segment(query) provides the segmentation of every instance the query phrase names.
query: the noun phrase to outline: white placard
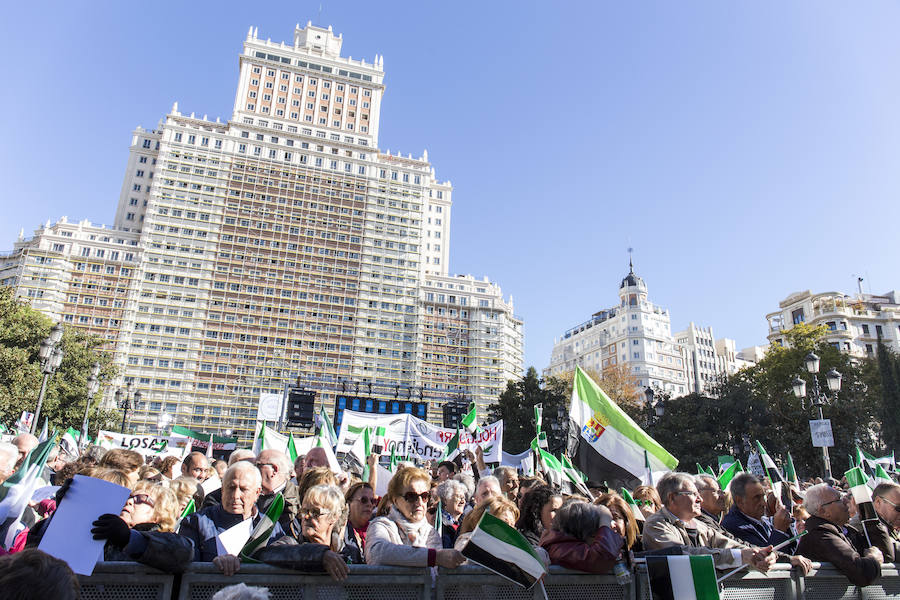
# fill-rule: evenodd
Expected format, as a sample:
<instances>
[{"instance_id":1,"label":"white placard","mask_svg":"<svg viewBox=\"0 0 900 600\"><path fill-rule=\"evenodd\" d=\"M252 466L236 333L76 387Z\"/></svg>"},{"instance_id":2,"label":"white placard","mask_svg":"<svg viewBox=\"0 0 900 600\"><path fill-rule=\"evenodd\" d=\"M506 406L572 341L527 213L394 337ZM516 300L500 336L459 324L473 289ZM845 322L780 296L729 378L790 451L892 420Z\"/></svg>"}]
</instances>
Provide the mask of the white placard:
<instances>
[{"instance_id":1,"label":"white placard","mask_svg":"<svg viewBox=\"0 0 900 600\"><path fill-rule=\"evenodd\" d=\"M107 481L81 475L75 475L72 483L54 514L37 548L66 562L76 574L91 575L98 560L102 559L105 540L94 540L91 533L92 523L100 516L107 513L119 515L130 494L129 489Z\"/></svg>"},{"instance_id":2,"label":"white placard","mask_svg":"<svg viewBox=\"0 0 900 600\"><path fill-rule=\"evenodd\" d=\"M282 402L283 398L283 394L277 393L260 393L257 416L257 420L262 421L278 421L281 415Z\"/></svg>"},{"instance_id":3,"label":"white placard","mask_svg":"<svg viewBox=\"0 0 900 600\"><path fill-rule=\"evenodd\" d=\"M245 520L224 531L216 536L217 554L219 556L229 554L237 557L252 533L252 517Z\"/></svg>"},{"instance_id":4,"label":"white placard","mask_svg":"<svg viewBox=\"0 0 900 600\"><path fill-rule=\"evenodd\" d=\"M834 439L830 419L821 419L819 420L809 420L812 442L813 447L834 447Z\"/></svg>"},{"instance_id":5,"label":"white placard","mask_svg":"<svg viewBox=\"0 0 900 600\"><path fill-rule=\"evenodd\" d=\"M97 435L97 444L108 449L126 449L135 451L144 456L159 456L164 457L169 455L182 456L189 438L177 436L162 436L127 434L102 430Z\"/></svg>"}]
</instances>

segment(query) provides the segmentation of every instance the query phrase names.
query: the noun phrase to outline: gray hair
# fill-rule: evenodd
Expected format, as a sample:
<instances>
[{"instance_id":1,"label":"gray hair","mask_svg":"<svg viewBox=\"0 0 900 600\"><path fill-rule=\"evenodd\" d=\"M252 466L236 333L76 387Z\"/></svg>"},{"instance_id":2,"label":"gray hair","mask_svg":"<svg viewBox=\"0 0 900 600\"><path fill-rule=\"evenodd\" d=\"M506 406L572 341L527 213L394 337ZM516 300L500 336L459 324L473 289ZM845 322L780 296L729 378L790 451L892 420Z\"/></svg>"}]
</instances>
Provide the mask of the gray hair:
<instances>
[{"instance_id":1,"label":"gray hair","mask_svg":"<svg viewBox=\"0 0 900 600\"><path fill-rule=\"evenodd\" d=\"M270 596L268 588L256 587L250 587L243 583L239 583L221 589L213 595L211 600L270 600Z\"/></svg>"},{"instance_id":2,"label":"gray hair","mask_svg":"<svg viewBox=\"0 0 900 600\"><path fill-rule=\"evenodd\" d=\"M18 448L9 442L0 442L0 471L12 471L18 459Z\"/></svg>"},{"instance_id":3,"label":"gray hair","mask_svg":"<svg viewBox=\"0 0 900 600\"><path fill-rule=\"evenodd\" d=\"M556 513L551 526L553 530L561 532L586 542L592 540L602 525L602 513L598 507L583 501L572 501L563 505Z\"/></svg>"},{"instance_id":4,"label":"gray hair","mask_svg":"<svg viewBox=\"0 0 900 600\"><path fill-rule=\"evenodd\" d=\"M305 494L304 501L320 507L330 510L336 517L340 517L345 505L344 494L334 485L322 484L311 487Z\"/></svg>"},{"instance_id":5,"label":"gray hair","mask_svg":"<svg viewBox=\"0 0 900 600\"><path fill-rule=\"evenodd\" d=\"M663 504L667 505L669 495L681 491L686 484L694 485L694 476L690 474L682 472L669 472L660 479L656 486L657 491Z\"/></svg>"},{"instance_id":6,"label":"gray hair","mask_svg":"<svg viewBox=\"0 0 900 600\"><path fill-rule=\"evenodd\" d=\"M255 455L252 450L246 449L236 449L230 454L228 461L228 465L230 466L240 461L246 461L253 462L255 459Z\"/></svg>"},{"instance_id":7,"label":"gray hair","mask_svg":"<svg viewBox=\"0 0 900 600\"><path fill-rule=\"evenodd\" d=\"M733 496L741 497L742 498L746 497L746 486L753 484L758 484L762 485L762 480L757 476L751 473L743 472L734 477L729 485L729 489Z\"/></svg>"},{"instance_id":8,"label":"gray hair","mask_svg":"<svg viewBox=\"0 0 900 600\"><path fill-rule=\"evenodd\" d=\"M718 481L714 476L707 474L699 474L695 476L695 484L698 488L706 482L713 482L716 489L720 488Z\"/></svg>"},{"instance_id":9,"label":"gray hair","mask_svg":"<svg viewBox=\"0 0 900 600\"><path fill-rule=\"evenodd\" d=\"M448 505L454 496L460 494L467 498L468 498L466 486L458 481L448 479L437 486L437 492L444 506Z\"/></svg>"},{"instance_id":10,"label":"gray hair","mask_svg":"<svg viewBox=\"0 0 900 600\"><path fill-rule=\"evenodd\" d=\"M474 476L469 473L457 473L450 478L461 483L465 486L466 490L467 497L470 498L474 496L475 490L475 483Z\"/></svg>"},{"instance_id":11,"label":"gray hair","mask_svg":"<svg viewBox=\"0 0 900 600\"><path fill-rule=\"evenodd\" d=\"M484 485L492 483L496 485L498 489L502 489L499 482L498 478L492 475L488 475L490 476L485 476L480 478L475 490L482 489Z\"/></svg>"},{"instance_id":12,"label":"gray hair","mask_svg":"<svg viewBox=\"0 0 900 600\"><path fill-rule=\"evenodd\" d=\"M267 449L260 452L260 456L265 452L267 456L271 456L272 462L276 464L278 468L278 470L290 477L290 474L293 468L293 465L288 456L283 452L273 449Z\"/></svg>"},{"instance_id":13,"label":"gray hair","mask_svg":"<svg viewBox=\"0 0 900 600\"><path fill-rule=\"evenodd\" d=\"M227 469L222 479L223 483L230 480L239 472L245 472L249 473L254 477L255 485L260 486L262 481L260 472L255 465L245 461L238 461Z\"/></svg>"},{"instance_id":14,"label":"gray hair","mask_svg":"<svg viewBox=\"0 0 900 600\"><path fill-rule=\"evenodd\" d=\"M813 486L807 489L805 495L803 505L807 512L811 515L817 516L823 504L825 504L828 491L833 491L840 494L840 492L827 483L821 483Z\"/></svg>"},{"instance_id":15,"label":"gray hair","mask_svg":"<svg viewBox=\"0 0 900 600\"><path fill-rule=\"evenodd\" d=\"M514 467L510 466L499 466L494 469L492 474L503 484L513 476L518 477L518 471Z\"/></svg>"}]
</instances>

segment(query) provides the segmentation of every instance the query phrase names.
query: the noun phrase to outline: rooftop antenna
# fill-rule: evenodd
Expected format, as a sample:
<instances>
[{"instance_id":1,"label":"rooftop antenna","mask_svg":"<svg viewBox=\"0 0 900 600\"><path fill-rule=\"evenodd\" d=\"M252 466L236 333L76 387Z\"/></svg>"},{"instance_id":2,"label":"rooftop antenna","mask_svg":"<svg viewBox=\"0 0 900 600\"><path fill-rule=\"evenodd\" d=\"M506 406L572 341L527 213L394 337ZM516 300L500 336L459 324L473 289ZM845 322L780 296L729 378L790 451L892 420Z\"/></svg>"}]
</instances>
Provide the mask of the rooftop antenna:
<instances>
[{"instance_id":1,"label":"rooftop antenna","mask_svg":"<svg viewBox=\"0 0 900 600\"><path fill-rule=\"evenodd\" d=\"M321 17L323 7L321 2L319 5L317 21L320 23L320 27L322 22Z\"/></svg>"},{"instance_id":2,"label":"rooftop antenna","mask_svg":"<svg viewBox=\"0 0 900 600\"><path fill-rule=\"evenodd\" d=\"M627 251L629 255L629 265L630 273L634 274L633 273L633 263L632 259L633 249L632 247L628 247Z\"/></svg>"}]
</instances>

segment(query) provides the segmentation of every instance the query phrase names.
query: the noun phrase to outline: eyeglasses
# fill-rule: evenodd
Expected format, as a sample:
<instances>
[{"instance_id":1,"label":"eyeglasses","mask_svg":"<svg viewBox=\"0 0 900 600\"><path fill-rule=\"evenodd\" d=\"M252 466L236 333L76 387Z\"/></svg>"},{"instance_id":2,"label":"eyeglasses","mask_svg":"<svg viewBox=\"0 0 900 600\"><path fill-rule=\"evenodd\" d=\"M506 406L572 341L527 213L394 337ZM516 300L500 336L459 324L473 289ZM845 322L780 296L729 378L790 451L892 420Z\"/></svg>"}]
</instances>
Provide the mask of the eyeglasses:
<instances>
[{"instance_id":1,"label":"eyeglasses","mask_svg":"<svg viewBox=\"0 0 900 600\"><path fill-rule=\"evenodd\" d=\"M900 506L892 502L885 497L879 495L877 497L891 505L894 509L894 511L900 513Z\"/></svg>"},{"instance_id":2,"label":"eyeglasses","mask_svg":"<svg viewBox=\"0 0 900 600\"><path fill-rule=\"evenodd\" d=\"M677 495L682 495L686 496L695 497L693 498L699 497L699 493L695 491L679 491L674 493Z\"/></svg>"},{"instance_id":3,"label":"eyeglasses","mask_svg":"<svg viewBox=\"0 0 900 600\"><path fill-rule=\"evenodd\" d=\"M151 507L151 508L155 506L155 504L151 497L147 494L134 494L129 496L128 500L132 500L134 504L145 504Z\"/></svg>"},{"instance_id":4,"label":"eyeglasses","mask_svg":"<svg viewBox=\"0 0 900 600\"><path fill-rule=\"evenodd\" d=\"M726 492L720 489L712 488L701 488L697 491L701 493L705 491L711 492L715 495L725 495Z\"/></svg>"},{"instance_id":5,"label":"eyeglasses","mask_svg":"<svg viewBox=\"0 0 900 600\"><path fill-rule=\"evenodd\" d=\"M430 491L426 491L419 494L411 491L405 493L402 497L406 502L410 504L414 504L417 499L422 501L423 503L427 503L431 495Z\"/></svg>"},{"instance_id":6,"label":"eyeglasses","mask_svg":"<svg viewBox=\"0 0 900 600\"><path fill-rule=\"evenodd\" d=\"M839 495L839 497L831 501L826 502L820 505L820 509L823 508L828 505L837 502L845 502L849 499L849 495Z\"/></svg>"},{"instance_id":7,"label":"eyeglasses","mask_svg":"<svg viewBox=\"0 0 900 600\"><path fill-rule=\"evenodd\" d=\"M302 507L298 512L301 518L308 518L317 519L322 516L327 516L333 513L331 510L315 507L310 508L306 507Z\"/></svg>"}]
</instances>

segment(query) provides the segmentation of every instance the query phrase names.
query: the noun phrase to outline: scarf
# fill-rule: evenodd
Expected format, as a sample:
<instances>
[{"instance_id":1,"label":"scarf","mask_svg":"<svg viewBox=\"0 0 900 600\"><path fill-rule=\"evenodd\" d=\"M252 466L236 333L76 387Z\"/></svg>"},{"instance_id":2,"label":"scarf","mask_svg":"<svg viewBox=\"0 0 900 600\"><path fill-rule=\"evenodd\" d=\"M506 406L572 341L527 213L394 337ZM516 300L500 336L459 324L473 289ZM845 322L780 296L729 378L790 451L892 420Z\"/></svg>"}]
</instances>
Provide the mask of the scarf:
<instances>
[{"instance_id":1,"label":"scarf","mask_svg":"<svg viewBox=\"0 0 900 600\"><path fill-rule=\"evenodd\" d=\"M409 545L417 547L428 547L428 535L432 529L427 520L424 519L417 523L413 523L407 520L399 511L395 506L392 506L389 513L388 518L394 522L400 531L401 542L405 545Z\"/></svg>"}]
</instances>

